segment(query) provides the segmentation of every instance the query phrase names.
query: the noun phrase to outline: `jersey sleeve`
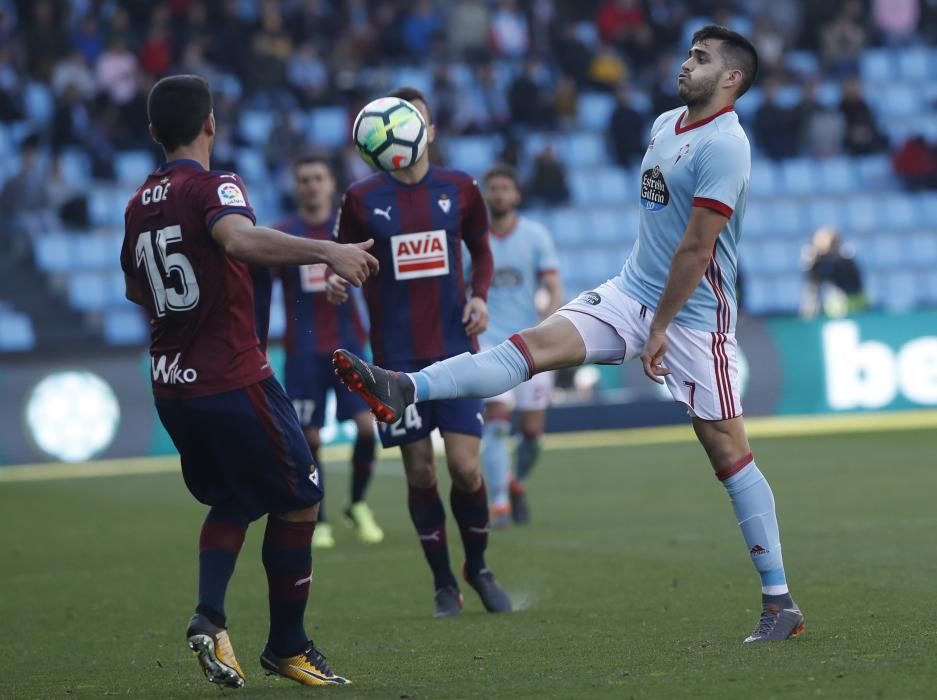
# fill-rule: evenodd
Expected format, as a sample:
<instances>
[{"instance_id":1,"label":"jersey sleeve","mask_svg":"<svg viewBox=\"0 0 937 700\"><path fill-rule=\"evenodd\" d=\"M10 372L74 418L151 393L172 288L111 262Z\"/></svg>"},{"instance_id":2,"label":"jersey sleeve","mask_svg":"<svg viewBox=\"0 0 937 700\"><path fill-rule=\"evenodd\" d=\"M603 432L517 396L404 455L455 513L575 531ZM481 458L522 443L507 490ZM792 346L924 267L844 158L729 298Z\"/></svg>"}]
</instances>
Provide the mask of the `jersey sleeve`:
<instances>
[{"instance_id":1,"label":"jersey sleeve","mask_svg":"<svg viewBox=\"0 0 937 700\"><path fill-rule=\"evenodd\" d=\"M559 271L559 261L555 246L552 237L547 229L542 226L538 226L537 267L538 275Z\"/></svg>"},{"instance_id":2,"label":"jersey sleeve","mask_svg":"<svg viewBox=\"0 0 937 700\"><path fill-rule=\"evenodd\" d=\"M355 243L367 241L369 237L361 212L361 200L351 191L345 191L337 214L333 231L333 238L340 243Z\"/></svg>"},{"instance_id":3,"label":"jersey sleeve","mask_svg":"<svg viewBox=\"0 0 937 700\"><path fill-rule=\"evenodd\" d=\"M717 133L714 137L703 144L696 160L697 178L693 201L693 205L711 209L730 218L749 178L750 168L750 153L748 143L734 135Z\"/></svg>"},{"instance_id":4,"label":"jersey sleeve","mask_svg":"<svg viewBox=\"0 0 937 700\"><path fill-rule=\"evenodd\" d=\"M207 231L211 231L215 223L224 216L230 214L237 214L248 217L255 224L256 218L247 196L247 189L240 177L236 174L212 172L198 182L199 191L204 205L203 220Z\"/></svg>"},{"instance_id":5,"label":"jersey sleeve","mask_svg":"<svg viewBox=\"0 0 937 700\"><path fill-rule=\"evenodd\" d=\"M471 292L473 296L486 300L493 276L494 262L488 238L488 223L487 210L476 181L472 180L463 187L462 226L462 234L463 240L470 253L472 264Z\"/></svg>"}]
</instances>

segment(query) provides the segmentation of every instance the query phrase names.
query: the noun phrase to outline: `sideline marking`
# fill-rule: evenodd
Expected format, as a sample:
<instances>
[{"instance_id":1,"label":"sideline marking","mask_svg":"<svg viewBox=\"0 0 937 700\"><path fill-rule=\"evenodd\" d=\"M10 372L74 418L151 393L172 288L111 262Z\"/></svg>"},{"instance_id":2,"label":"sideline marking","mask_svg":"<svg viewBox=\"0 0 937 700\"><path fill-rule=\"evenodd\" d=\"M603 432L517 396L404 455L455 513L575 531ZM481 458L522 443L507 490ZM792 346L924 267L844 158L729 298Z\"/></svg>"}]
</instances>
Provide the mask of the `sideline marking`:
<instances>
[{"instance_id":1,"label":"sideline marking","mask_svg":"<svg viewBox=\"0 0 937 700\"><path fill-rule=\"evenodd\" d=\"M906 431L937 428L937 410L822 415L762 417L745 420L748 433L751 438L799 437L868 432ZM75 464L49 463L0 467L0 483L170 473L179 471L178 457L170 456L99 460ZM549 450L564 450L597 447L621 447L660 444L693 443L697 438L688 423L655 427L553 434L544 436L544 447ZM350 458L351 444L327 446L321 450L324 462L338 462L330 471L339 471L338 466ZM377 460L400 462L396 448L378 449Z\"/></svg>"}]
</instances>

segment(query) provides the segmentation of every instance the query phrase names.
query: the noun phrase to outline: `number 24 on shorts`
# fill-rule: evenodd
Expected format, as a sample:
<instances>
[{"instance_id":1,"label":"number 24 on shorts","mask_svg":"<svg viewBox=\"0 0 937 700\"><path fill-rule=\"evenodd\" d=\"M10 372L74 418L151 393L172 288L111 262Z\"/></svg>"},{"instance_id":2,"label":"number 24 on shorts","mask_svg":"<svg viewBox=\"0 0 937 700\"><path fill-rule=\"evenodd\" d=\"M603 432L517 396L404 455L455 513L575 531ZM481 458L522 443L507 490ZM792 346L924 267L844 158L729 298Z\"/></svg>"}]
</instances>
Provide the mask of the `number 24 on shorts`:
<instances>
[{"instance_id":1,"label":"number 24 on shorts","mask_svg":"<svg viewBox=\"0 0 937 700\"><path fill-rule=\"evenodd\" d=\"M391 436L398 437L405 435L408 430L418 430L422 428L422 419L415 404L411 404L406 407L403 415L400 420L390 425L381 423L380 426L382 430L389 431Z\"/></svg>"}]
</instances>

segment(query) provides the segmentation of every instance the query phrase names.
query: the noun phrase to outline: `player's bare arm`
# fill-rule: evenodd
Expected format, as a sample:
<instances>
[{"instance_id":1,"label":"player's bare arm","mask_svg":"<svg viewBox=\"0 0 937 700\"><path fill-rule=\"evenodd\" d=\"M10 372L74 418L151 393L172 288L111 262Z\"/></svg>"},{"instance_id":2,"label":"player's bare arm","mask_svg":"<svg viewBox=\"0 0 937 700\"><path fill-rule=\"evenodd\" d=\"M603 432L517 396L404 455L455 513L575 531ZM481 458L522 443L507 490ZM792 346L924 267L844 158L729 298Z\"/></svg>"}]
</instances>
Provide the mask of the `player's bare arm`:
<instances>
[{"instance_id":1,"label":"player's bare arm","mask_svg":"<svg viewBox=\"0 0 937 700\"><path fill-rule=\"evenodd\" d=\"M683 239L674 253L668 277L651 325L649 335L641 356L645 374L656 383L663 383L662 377L671 372L660 365L667 350L666 330L675 316L697 288L712 257L718 236L728 220L726 216L706 207L693 206Z\"/></svg>"},{"instance_id":2,"label":"player's bare arm","mask_svg":"<svg viewBox=\"0 0 937 700\"><path fill-rule=\"evenodd\" d=\"M551 270L541 274L540 279L541 284L547 292L548 296L547 304L544 315L549 316L562 307L564 301L565 291L559 274L555 271Z\"/></svg>"},{"instance_id":3,"label":"player's bare arm","mask_svg":"<svg viewBox=\"0 0 937 700\"><path fill-rule=\"evenodd\" d=\"M231 214L221 218L211 230L211 235L222 247L226 254L240 261L259 266L296 265L326 262L336 273L356 286L360 286L370 274L377 274L379 267L378 260L366 252L373 244L373 240L350 244L341 244L330 241L314 240L290 235L277 230L253 224L249 218L236 214Z\"/></svg>"}]
</instances>

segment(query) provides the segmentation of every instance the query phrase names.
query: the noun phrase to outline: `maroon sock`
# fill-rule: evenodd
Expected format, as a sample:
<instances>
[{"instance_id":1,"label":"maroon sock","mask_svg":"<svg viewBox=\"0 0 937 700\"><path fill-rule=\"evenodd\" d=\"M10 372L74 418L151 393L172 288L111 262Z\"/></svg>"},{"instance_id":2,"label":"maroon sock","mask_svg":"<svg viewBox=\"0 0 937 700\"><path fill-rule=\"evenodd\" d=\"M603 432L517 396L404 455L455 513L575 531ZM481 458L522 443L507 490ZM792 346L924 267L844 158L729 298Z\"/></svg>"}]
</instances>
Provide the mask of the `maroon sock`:
<instances>
[{"instance_id":1,"label":"maroon sock","mask_svg":"<svg viewBox=\"0 0 937 700\"><path fill-rule=\"evenodd\" d=\"M426 488L408 486L408 506L412 521L418 534L425 557L433 573L436 590L449 585L457 585L451 570L446 535L444 507L439 495L436 483Z\"/></svg>"},{"instance_id":2,"label":"maroon sock","mask_svg":"<svg viewBox=\"0 0 937 700\"><path fill-rule=\"evenodd\" d=\"M316 522L291 522L269 515L262 548L262 558L268 579L270 624L268 645L277 656L284 657L296 655L302 651L308 642L303 620L312 576L311 555L311 541Z\"/></svg>"},{"instance_id":3,"label":"maroon sock","mask_svg":"<svg viewBox=\"0 0 937 700\"><path fill-rule=\"evenodd\" d=\"M486 567L484 555L488 543L489 525L489 514L487 492L483 478L481 484L477 490L471 493L460 491L453 485L450 495L450 502L453 514L459 526L465 553L465 576L473 576Z\"/></svg>"}]
</instances>

